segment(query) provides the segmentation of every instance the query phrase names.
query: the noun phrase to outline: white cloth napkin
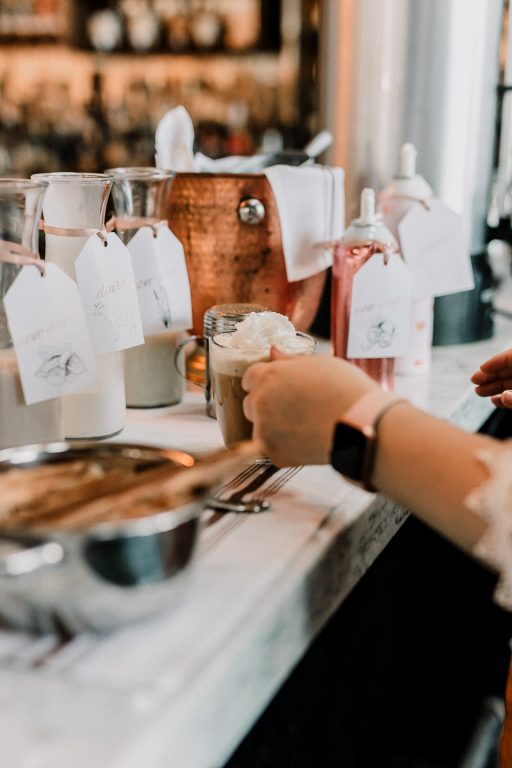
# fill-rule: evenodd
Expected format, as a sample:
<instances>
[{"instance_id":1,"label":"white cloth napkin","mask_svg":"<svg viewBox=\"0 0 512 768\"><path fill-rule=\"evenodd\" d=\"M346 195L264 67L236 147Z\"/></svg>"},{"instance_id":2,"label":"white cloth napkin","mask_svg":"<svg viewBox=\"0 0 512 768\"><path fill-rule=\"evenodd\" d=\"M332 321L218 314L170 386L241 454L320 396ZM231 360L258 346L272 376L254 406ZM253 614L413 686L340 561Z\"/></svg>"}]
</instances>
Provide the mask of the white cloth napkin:
<instances>
[{"instance_id":1,"label":"white cloth napkin","mask_svg":"<svg viewBox=\"0 0 512 768\"><path fill-rule=\"evenodd\" d=\"M162 117L157 126L155 136L155 146L156 150L155 161L157 167L182 172L193 172L198 170L193 153L194 135L194 128L190 115L182 105L170 110Z\"/></svg>"},{"instance_id":2,"label":"white cloth napkin","mask_svg":"<svg viewBox=\"0 0 512 768\"><path fill-rule=\"evenodd\" d=\"M194 142L194 128L192 120L187 110L181 105L166 112L157 125L155 136L155 162L157 167L164 168L180 172L231 173L235 173L247 162L248 158L244 156L231 156L215 159L210 158L199 152L194 154L193 150Z\"/></svg>"},{"instance_id":3,"label":"white cloth napkin","mask_svg":"<svg viewBox=\"0 0 512 768\"><path fill-rule=\"evenodd\" d=\"M284 165L275 165L264 170L273 191L280 220L283 247L288 281L292 282L305 279L331 266L333 258L333 246L328 244L342 237L344 229L345 210L344 195L344 172L341 168L316 165L311 167L295 167Z\"/></svg>"}]
</instances>

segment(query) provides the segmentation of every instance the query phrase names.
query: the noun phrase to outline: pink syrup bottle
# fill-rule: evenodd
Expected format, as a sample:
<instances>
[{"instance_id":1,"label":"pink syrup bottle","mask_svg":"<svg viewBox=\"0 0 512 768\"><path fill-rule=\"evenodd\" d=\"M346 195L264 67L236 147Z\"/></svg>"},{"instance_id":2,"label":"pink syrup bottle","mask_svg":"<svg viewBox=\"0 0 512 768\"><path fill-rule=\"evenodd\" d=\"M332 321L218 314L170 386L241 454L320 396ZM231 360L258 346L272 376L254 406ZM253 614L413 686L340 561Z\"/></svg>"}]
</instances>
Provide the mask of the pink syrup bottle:
<instances>
[{"instance_id":1,"label":"pink syrup bottle","mask_svg":"<svg viewBox=\"0 0 512 768\"><path fill-rule=\"evenodd\" d=\"M331 329L331 342L334 356L348 360L358 366L374 379L386 390L392 390L394 385L394 372L395 362L394 358L363 358L351 359L347 357L351 302L354 275L375 254L380 254L387 263L387 255L393 251L398 252L398 246L394 237L382 223L381 217L376 214L375 193L371 188L364 188L361 194L361 209L359 218L353 220L341 239L335 246L332 276Z\"/></svg>"}]
</instances>

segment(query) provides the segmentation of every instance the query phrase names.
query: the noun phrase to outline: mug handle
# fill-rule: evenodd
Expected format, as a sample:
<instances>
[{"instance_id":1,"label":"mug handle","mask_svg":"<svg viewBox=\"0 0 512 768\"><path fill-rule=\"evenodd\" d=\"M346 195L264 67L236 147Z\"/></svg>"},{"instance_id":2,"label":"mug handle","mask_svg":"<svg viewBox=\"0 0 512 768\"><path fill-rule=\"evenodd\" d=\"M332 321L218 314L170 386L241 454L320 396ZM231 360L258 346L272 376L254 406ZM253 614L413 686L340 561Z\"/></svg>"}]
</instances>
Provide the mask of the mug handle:
<instances>
[{"instance_id":1,"label":"mug handle","mask_svg":"<svg viewBox=\"0 0 512 768\"><path fill-rule=\"evenodd\" d=\"M179 375L184 379L191 382L204 390L206 395L207 402L209 401L210 389L210 385L208 361L208 337L203 335L191 335L185 339L181 340L176 347L174 354L174 366ZM201 342L204 344L206 355L205 378L205 385L202 384L187 375L186 368L183 371L180 367L180 356L186 346L193 342Z\"/></svg>"}]
</instances>

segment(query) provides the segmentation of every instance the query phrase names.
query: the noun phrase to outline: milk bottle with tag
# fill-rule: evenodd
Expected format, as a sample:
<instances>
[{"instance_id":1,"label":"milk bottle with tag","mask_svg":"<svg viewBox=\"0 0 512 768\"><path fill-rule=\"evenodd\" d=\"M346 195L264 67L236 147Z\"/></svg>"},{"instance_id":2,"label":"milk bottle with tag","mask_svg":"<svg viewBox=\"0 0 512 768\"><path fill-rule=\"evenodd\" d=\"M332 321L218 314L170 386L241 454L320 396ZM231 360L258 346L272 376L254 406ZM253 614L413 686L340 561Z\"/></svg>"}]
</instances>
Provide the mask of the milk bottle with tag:
<instances>
[{"instance_id":1,"label":"milk bottle with tag","mask_svg":"<svg viewBox=\"0 0 512 768\"><path fill-rule=\"evenodd\" d=\"M55 441L63 438L59 399L54 399L27 405L23 394L17 361L8 324L3 300L5 295L22 268L36 262L38 257L37 248L38 226L46 183L21 179L0 179L0 448L9 448L26 444Z\"/></svg>"},{"instance_id":2,"label":"milk bottle with tag","mask_svg":"<svg viewBox=\"0 0 512 768\"><path fill-rule=\"evenodd\" d=\"M175 356L186 331L191 325L190 293L182 246L169 230L162 213L175 173L162 169L147 167L110 168L106 172L114 177L112 193L115 212L115 230L130 252L135 274L145 340L144 344L124 351L124 366L127 407L149 408L176 404L181 401L184 391L184 381L175 364Z\"/></svg>"},{"instance_id":3,"label":"milk bottle with tag","mask_svg":"<svg viewBox=\"0 0 512 768\"><path fill-rule=\"evenodd\" d=\"M45 180L48 184L43 204L47 261L54 263L71 277L76 280L75 264L90 237L104 233L105 210L113 179L103 174L55 172L46 174L36 174L31 178ZM99 380L97 385L89 390L67 395L62 398L62 408L65 438L94 439L107 437L118 433L123 429L125 421L125 399L122 352L115 351L97 355L96 362Z\"/></svg>"}]
</instances>

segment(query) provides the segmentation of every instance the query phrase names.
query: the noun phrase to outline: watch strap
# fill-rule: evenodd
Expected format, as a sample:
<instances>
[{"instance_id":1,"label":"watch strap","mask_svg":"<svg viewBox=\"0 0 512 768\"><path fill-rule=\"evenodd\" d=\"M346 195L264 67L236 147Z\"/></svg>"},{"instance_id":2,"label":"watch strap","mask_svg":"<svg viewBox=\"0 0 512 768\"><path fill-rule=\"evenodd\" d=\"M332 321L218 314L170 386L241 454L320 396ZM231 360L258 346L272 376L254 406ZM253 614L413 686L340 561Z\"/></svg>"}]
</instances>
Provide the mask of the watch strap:
<instances>
[{"instance_id":1,"label":"watch strap","mask_svg":"<svg viewBox=\"0 0 512 768\"><path fill-rule=\"evenodd\" d=\"M366 427L375 430L379 419L384 413L388 406L399 401L404 401L404 398L380 389L373 389L360 397L350 406L343 416L342 421L361 430Z\"/></svg>"},{"instance_id":2,"label":"watch strap","mask_svg":"<svg viewBox=\"0 0 512 768\"><path fill-rule=\"evenodd\" d=\"M371 481L373 475L377 445L377 433L380 420L388 410L396 404L408 402L405 398L379 389L375 389L367 393L354 402L345 413L335 429L334 438L334 447L331 456L331 464L343 473L343 468L339 468L336 459L336 447L340 438L342 439L341 428L345 425L360 433L365 439L364 454L361 458L358 476L347 474L349 478L361 484L364 489L373 492L377 492Z\"/></svg>"}]
</instances>

